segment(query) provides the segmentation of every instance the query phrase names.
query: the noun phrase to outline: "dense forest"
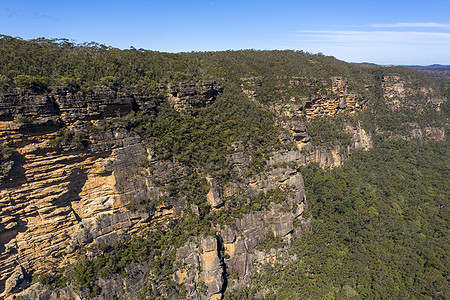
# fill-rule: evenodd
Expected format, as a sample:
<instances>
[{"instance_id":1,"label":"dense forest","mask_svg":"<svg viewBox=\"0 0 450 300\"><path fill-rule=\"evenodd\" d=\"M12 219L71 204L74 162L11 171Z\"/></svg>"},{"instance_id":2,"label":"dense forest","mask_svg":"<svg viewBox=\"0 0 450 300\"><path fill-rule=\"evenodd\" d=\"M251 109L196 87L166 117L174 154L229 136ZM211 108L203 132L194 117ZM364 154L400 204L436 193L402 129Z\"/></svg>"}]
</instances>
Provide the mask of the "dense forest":
<instances>
[{"instance_id":1,"label":"dense forest","mask_svg":"<svg viewBox=\"0 0 450 300\"><path fill-rule=\"evenodd\" d=\"M313 217L312 231L305 233L301 240L295 242L290 248L301 257L300 262L284 265L274 265L258 278L259 285L229 296L229 299L252 299L257 291L268 289L267 299L305 298L310 299L374 299L378 298L399 299L411 298L424 299L444 299L448 297L448 246L449 242L448 231L448 190L446 186L449 180L448 165L448 143L435 143L407 142L397 139L380 141L371 152L357 152L342 167L331 170L322 170L313 165L301 168L307 188L310 208L309 212Z\"/></svg>"},{"instance_id":2,"label":"dense forest","mask_svg":"<svg viewBox=\"0 0 450 300\"><path fill-rule=\"evenodd\" d=\"M56 88L63 88L69 94L81 93L87 100L103 86L120 95L138 95L152 100L154 105L150 114L136 109L124 115L65 123L57 116L51 120L56 128L49 146L53 152L77 155L91 150L96 136L120 132L138 138L152 157L142 164L152 185L162 187L163 196L134 199L125 205L128 212L155 214L157 207L184 204L179 216L141 228L128 239L77 249L75 262L63 268L55 268L46 272L30 272L28 285L38 283L49 291L72 287L87 299L103 296L99 282L104 278L128 278L130 265L143 265L148 271L146 283L139 293L141 299L186 298L187 287L175 281L176 250L199 236L217 236L220 245L219 229L230 226L247 214L268 211L279 205L283 211L292 191L283 187L252 194L241 187L266 180L275 168L288 169L303 176L307 203L302 218L293 220L293 227L302 233L289 240L276 236L270 231L249 253L276 251L290 258L262 265L245 283L230 291L226 288L241 279L236 271L224 268L223 299L450 299L449 277L448 186L450 181L449 138L412 137L412 129L425 131L430 128L448 132L450 86L446 80L404 67L351 64L327 56L296 51L258 51L254 50L180 53L164 53L134 48L122 50L94 43L75 44L66 39L37 39L28 41L0 35L0 90L3 95L22 93L51 98ZM320 97L339 97L338 92L327 89L336 77L348 79L348 90L369 101L363 110L310 118L303 111L292 119L282 115L276 108L286 104L301 106ZM363 128L374 144L370 149L355 149L341 165L323 169L316 163L301 164L295 161L272 164L267 163L274 153L299 152L349 148L354 137L348 132L348 128ZM161 86L181 82L197 82L205 80L215 81L222 88L212 103L186 112L175 110ZM411 92L407 96L408 104L394 109L387 103L382 83L386 76L399 76ZM221 209L212 208L207 199L212 183L223 188L231 183L239 187L233 195L227 197ZM0 147L0 167L19 156L21 144L6 136ZM308 148L299 150L288 126L279 126L293 120L306 126ZM14 124L38 124L39 115L14 115ZM437 110L426 93L414 93L424 87L433 91L435 98L442 99ZM167 163L168 175L159 175L152 165L155 161ZM244 159L238 170L230 157L243 152ZM254 99L243 93L246 83L256 90ZM223 249L218 249L223 266L229 258ZM198 282L196 290L206 295L206 287ZM301 82L307 77L308 82L293 86L292 78ZM95 224L107 222L99 216Z\"/></svg>"}]
</instances>

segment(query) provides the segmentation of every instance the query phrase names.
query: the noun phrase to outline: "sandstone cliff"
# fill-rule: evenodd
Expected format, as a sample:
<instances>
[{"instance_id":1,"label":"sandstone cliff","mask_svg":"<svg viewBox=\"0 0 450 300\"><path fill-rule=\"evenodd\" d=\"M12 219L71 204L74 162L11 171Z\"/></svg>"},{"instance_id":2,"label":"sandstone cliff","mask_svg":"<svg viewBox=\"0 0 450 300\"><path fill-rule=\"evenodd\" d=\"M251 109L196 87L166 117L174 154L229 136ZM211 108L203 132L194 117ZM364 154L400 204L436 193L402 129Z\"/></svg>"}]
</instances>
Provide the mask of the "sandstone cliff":
<instances>
[{"instance_id":1,"label":"sandstone cliff","mask_svg":"<svg viewBox=\"0 0 450 300\"><path fill-rule=\"evenodd\" d=\"M136 110L151 113L159 99L146 95L121 95L110 89L99 86L93 93L86 93L56 87L47 95L28 89L16 89L0 95L0 141L15 151L3 167L4 175L0 184L0 237L1 251L0 286L6 295L20 288L22 282L29 282L30 275L65 266L75 261L74 251L90 243L101 244L115 242L130 235L140 226L163 212L157 210L152 216L148 213L131 213L124 207L152 193L145 188L147 180L142 166L148 155L140 137L131 133L125 127L99 132L82 133L84 128L96 125L96 121L111 117L118 117ZM197 83L203 90L189 90L190 83L178 83L179 92L194 96L200 93L199 100L204 98L211 102L217 94L212 82ZM72 141L57 143L61 129L71 133ZM78 144L72 142L77 135L80 139ZM23 275L16 277L17 269Z\"/></svg>"},{"instance_id":2,"label":"sandstone cliff","mask_svg":"<svg viewBox=\"0 0 450 300\"><path fill-rule=\"evenodd\" d=\"M316 163L323 168L339 167L356 149L368 150L373 147L373 133L358 123L354 126L346 122L343 130L350 137L347 143L313 147L308 120L354 114L365 111L371 100L352 90L348 80L342 77L319 79L308 77L281 77L276 80L286 81L289 93L284 90L279 92L280 99L268 104L261 100L264 76L241 77L243 93L273 114L274 123L286 131L277 137L286 147L262 156L245 141L231 141L226 161L236 176L225 182L198 168L186 165L174 159L159 159L148 147L144 138L123 125L102 128L103 121L137 112L156 116L160 102L168 102L176 111L195 119L196 109L209 107L224 90L214 81L161 83L157 94L125 94L100 85L87 92L69 88L55 87L46 92L22 88L12 89L0 95L0 142L13 153L0 162L0 290L5 298L20 294L26 299L87 299L93 297L85 290L80 290L73 284L52 289L37 283L30 287L32 276L68 266L84 255L89 256L89 248L126 243L146 230L148 235L157 230L171 231L177 221L209 212L215 223L213 231L191 236L179 248L172 245L157 255L171 258L171 279L187 299L221 299L224 293L250 286L255 275L263 273L263 266L298 259L287 250L292 240L301 237L302 232L309 229L311 219L303 214L307 204L303 179L298 166ZM97 299L130 299L139 297L142 290L163 290L149 262L133 262L125 267L123 276L118 274L94 279L99 289ZM385 76L380 84L385 100L394 108L410 104L411 96L421 95L438 108L442 101L436 100L432 88L413 89L401 77ZM193 174L208 188L204 203L197 203L188 197L175 195L167 186L182 185ZM445 129L411 124L411 137L445 140ZM161 297L176 299L180 294L165 286ZM133 209L141 205L146 209Z\"/></svg>"}]
</instances>

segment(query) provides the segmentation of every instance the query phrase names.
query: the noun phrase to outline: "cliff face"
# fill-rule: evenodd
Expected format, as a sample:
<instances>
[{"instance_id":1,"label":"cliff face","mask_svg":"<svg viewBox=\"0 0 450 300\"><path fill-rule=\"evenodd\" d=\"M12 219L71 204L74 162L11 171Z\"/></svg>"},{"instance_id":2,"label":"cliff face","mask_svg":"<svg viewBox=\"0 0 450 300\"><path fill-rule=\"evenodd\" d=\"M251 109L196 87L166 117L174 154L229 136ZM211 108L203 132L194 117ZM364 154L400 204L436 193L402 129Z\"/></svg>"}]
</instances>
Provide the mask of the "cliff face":
<instances>
[{"instance_id":1,"label":"cliff face","mask_svg":"<svg viewBox=\"0 0 450 300\"><path fill-rule=\"evenodd\" d=\"M330 147L312 147L310 143L311 139L306 130L306 126L301 127L301 131L298 126L296 131L293 130L293 135L299 151L281 151L273 154L268 161L269 165L274 165L286 163L294 163L298 165L307 165L311 163L317 163L321 168L326 169L337 167L341 165L354 151L358 149L367 150L373 147L372 137L358 123L358 126L354 127L347 125L346 130L351 137L350 143L344 146L337 145Z\"/></svg>"},{"instance_id":2,"label":"cliff face","mask_svg":"<svg viewBox=\"0 0 450 300\"><path fill-rule=\"evenodd\" d=\"M12 157L14 165L6 178L2 181L0 195L2 209L0 213L1 221L2 264L1 273L2 284L19 264L27 274L45 271L66 265L74 261L72 253L76 248L88 243L99 243L110 234L128 230L147 220L149 216L128 213L124 207L130 200L144 196L145 192L141 188L145 181L140 175L141 164L147 157L138 137L128 136L124 133L118 132L91 137L91 149L59 151L55 149L51 141L55 132L41 135L35 126L4 122L3 126L9 128L10 136L15 138L9 144L14 146L16 151ZM103 215L117 214L118 219L113 221L111 226L107 226L97 220ZM14 288L14 284L8 281L4 290L8 293ZM95 235L86 235L86 229L95 227Z\"/></svg>"},{"instance_id":3,"label":"cliff face","mask_svg":"<svg viewBox=\"0 0 450 300\"><path fill-rule=\"evenodd\" d=\"M168 99L177 111L182 112L186 112L194 108L204 107L213 102L215 98L223 89L217 85L216 81L210 81L192 82L188 82L170 83L166 85L160 85L160 88L164 89L168 93L169 97Z\"/></svg>"},{"instance_id":4,"label":"cliff face","mask_svg":"<svg viewBox=\"0 0 450 300\"><path fill-rule=\"evenodd\" d=\"M5 164L4 175L0 184L0 230L1 258L0 279L1 289L7 294L19 287L24 278L34 273L42 273L74 262L74 251L85 245L110 243L127 237L139 227L163 212L157 210L152 216L147 213L131 213L124 206L148 196L149 191L145 188L147 180L143 175L145 171L142 166L148 155L140 137L123 128L100 132L83 133L80 143L58 143L61 127L75 134L103 119L123 115L136 110L151 114L158 100L146 95L119 95L109 88L99 87L92 93L76 92L57 87L47 95L28 89L18 89L0 95L0 142L16 150ZM196 83L202 88L206 86L207 92L178 89L194 96L200 93L198 98L207 97L206 101L213 101L217 91L212 89L212 83ZM14 273L19 266L23 272L21 279L14 279ZM193 85L186 83L178 83L181 87Z\"/></svg>"},{"instance_id":5,"label":"cliff face","mask_svg":"<svg viewBox=\"0 0 450 300\"><path fill-rule=\"evenodd\" d=\"M165 203L149 212L132 213L125 207L145 198L156 199L164 194L161 189L167 177L182 171L183 167L161 161L153 160L144 147L141 138L122 127L101 132L90 132L82 136L81 143L58 143L61 127L75 134L105 118L117 117L138 109L151 114L158 100L141 95L120 95L109 89L100 87L92 95L56 88L47 96L31 90L20 89L1 95L1 136L3 144L16 149L10 159L1 184L1 254L2 266L0 271L3 295L10 295L30 283L30 275L66 266L76 261L77 251L89 245L106 245L128 240L139 228L159 221L160 217L179 217L185 203ZM248 269L254 259L245 257L248 249L253 249L271 228L276 235L285 237L293 232L293 218L300 216L304 198L304 189L300 174L290 171L282 179L277 178L288 171L276 171L278 175L263 184L258 179L239 185L239 189L245 189L253 193L291 183L300 192L291 204L293 212L280 213L277 209L267 213L260 212L258 216L250 214L244 216L244 220L255 218L256 222L245 222L232 232L239 237L232 240L225 236L226 243L217 242L221 237L207 237L199 240L201 247L197 249L192 243L187 245L188 254L182 255L183 248L177 251L177 258L185 267L185 271L179 270L179 283L195 284L189 292L192 297L197 296L199 282L205 282L207 295L220 295L224 289L224 272L226 264L232 269ZM219 91L213 89L214 82L169 84L161 89L168 93L168 99L176 109L187 111L191 102L211 103ZM210 180L212 187L208 195L212 208L217 208L238 189L237 185L223 192ZM73 297L78 294L69 288L51 293L51 297ZM195 252L199 260L201 273L196 273L198 268L190 269L189 259ZM250 244L236 253L240 258L236 258L234 249L238 240L241 244L245 236ZM218 255L219 247L227 247L230 257L227 263ZM31 298L37 295L33 289L24 294ZM146 280L132 282L142 288ZM111 290L103 287L105 300ZM251 274L250 269L241 274L242 278ZM242 165L238 161L236 167L239 173ZM150 169L143 164L150 160ZM122 295L131 295L127 288ZM183 271L193 275L183 277ZM244 158L243 162L248 163L250 159ZM229 236L230 228L226 227Z\"/></svg>"},{"instance_id":6,"label":"cliff face","mask_svg":"<svg viewBox=\"0 0 450 300\"><path fill-rule=\"evenodd\" d=\"M382 77L382 85L383 95L387 104L391 106L393 109L397 109L401 107L413 107L417 109L422 109L425 104L432 103L438 111L441 105L446 99L437 96L436 91L432 88L418 85L410 80L397 75L388 75Z\"/></svg>"},{"instance_id":7,"label":"cliff face","mask_svg":"<svg viewBox=\"0 0 450 300\"><path fill-rule=\"evenodd\" d=\"M273 113L276 125L285 129L285 134L279 138L284 143L292 142L297 148L273 151L266 157L255 157L249 154L248 145L242 141L233 142L226 161L239 178L224 182L199 170L190 168L175 160L159 160L147 147L142 136L135 134L125 125L98 131L101 121L121 117L130 113L157 114L158 103L166 101L177 111L194 118L196 109L209 106L224 90L214 81L184 82L161 84L156 94L125 94L100 86L89 92L57 87L46 93L30 89L14 89L0 95L0 143L15 150L1 165L0 182L0 287L5 298L20 292L25 299L89 299L89 293L76 290L73 285L50 290L38 283L29 288L31 276L67 266L75 262L83 252L93 246L106 246L129 241L144 229L152 231L158 224L170 231L171 220L183 219L190 214L200 215L203 208L187 199L174 197L166 190L169 184L180 182L193 173L208 183L209 191L206 196L208 211L219 214L232 209L240 212L215 224L215 232L190 237L180 248L171 247L163 255L174 256L172 280L184 290L186 299L220 299L226 291L238 290L251 285L254 276L263 272L263 266L298 259L287 251L292 239L300 238L303 231L310 229L310 218L303 217L307 202L302 175L298 171L299 166L317 162L322 169L340 166L356 149L368 150L373 146L372 137L360 122L356 127L346 124L345 129L351 140L347 144L328 147L313 147L307 121L314 118L358 113L366 108L369 100L350 90L348 80L338 76L323 80L301 77L291 77L287 79L290 90L315 91L314 95L298 93L269 105L260 104ZM97 299L136 299L144 288L159 290L157 276L150 271L150 263L134 262L125 268L125 276L116 275L94 280L100 291ZM381 83L386 101L391 101L395 107L408 100L410 95L421 93L428 97L434 91L424 88L419 91L406 88L401 78L385 77ZM258 104L264 77L241 78L243 93ZM444 139L445 129L413 126L412 137L419 138L426 136L438 140ZM129 208L145 200L157 203L147 210L136 211ZM235 198L248 199L241 206L255 206L250 210L237 210ZM264 168L255 172L252 165L256 159L262 160ZM265 207L259 202L250 202L259 196L268 198ZM169 290L163 297L177 299Z\"/></svg>"},{"instance_id":8,"label":"cliff face","mask_svg":"<svg viewBox=\"0 0 450 300\"><path fill-rule=\"evenodd\" d=\"M286 78L282 77L275 80L278 81L288 81L287 89L293 91L296 95L287 97L283 90L279 91L279 98L283 103L278 102L270 107L274 111L291 117L304 115L308 118L323 116L334 116L341 113L348 112L352 113L363 110L367 100L349 89L349 81L341 77L333 77L320 80L316 78L300 77L296 77ZM263 77L249 77L247 78L241 78L242 83L241 85L243 93L251 99L256 101L262 97L260 91L263 84ZM282 83L279 84L281 90ZM299 92L295 93L296 89Z\"/></svg>"}]
</instances>

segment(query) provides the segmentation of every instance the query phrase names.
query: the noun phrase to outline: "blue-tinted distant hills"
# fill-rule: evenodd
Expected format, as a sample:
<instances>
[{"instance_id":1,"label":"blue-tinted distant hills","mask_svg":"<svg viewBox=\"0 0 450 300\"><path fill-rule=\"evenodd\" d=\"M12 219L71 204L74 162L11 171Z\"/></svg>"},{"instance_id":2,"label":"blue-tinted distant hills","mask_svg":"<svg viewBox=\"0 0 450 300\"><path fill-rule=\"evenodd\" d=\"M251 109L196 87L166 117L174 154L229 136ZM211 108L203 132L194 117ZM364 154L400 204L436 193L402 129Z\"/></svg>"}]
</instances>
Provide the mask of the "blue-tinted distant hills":
<instances>
[{"instance_id":1,"label":"blue-tinted distant hills","mask_svg":"<svg viewBox=\"0 0 450 300\"><path fill-rule=\"evenodd\" d=\"M450 65L446 65L434 64L432 65L426 66L410 65L403 66L405 67L418 70L423 70L442 71L450 71Z\"/></svg>"}]
</instances>

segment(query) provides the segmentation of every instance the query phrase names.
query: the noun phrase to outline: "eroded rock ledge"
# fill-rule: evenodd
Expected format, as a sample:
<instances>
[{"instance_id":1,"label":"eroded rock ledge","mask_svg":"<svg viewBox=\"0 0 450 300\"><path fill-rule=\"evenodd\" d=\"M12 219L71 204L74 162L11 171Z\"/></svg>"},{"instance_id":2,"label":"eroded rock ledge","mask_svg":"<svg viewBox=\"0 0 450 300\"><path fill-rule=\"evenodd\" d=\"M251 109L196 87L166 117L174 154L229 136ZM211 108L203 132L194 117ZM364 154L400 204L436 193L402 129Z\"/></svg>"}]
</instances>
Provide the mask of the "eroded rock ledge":
<instances>
[{"instance_id":1,"label":"eroded rock ledge","mask_svg":"<svg viewBox=\"0 0 450 300\"><path fill-rule=\"evenodd\" d=\"M166 101L164 97L173 96L173 88L181 99L196 98L196 108L212 102L219 92L214 81L172 84L168 90L161 86L162 96L139 94L125 95L105 87L95 87L92 92L83 92L69 88L55 87L45 93L31 89L16 88L0 94L0 143L14 150L8 161L2 163L0 182L0 272L0 292L3 296L20 290L30 280L29 275L63 267L74 262L74 250L86 245L110 243L128 239L139 227L166 212L163 208L150 213L131 213L126 209L127 205L140 199L151 197L152 190L145 188L148 181L143 165L148 159L148 154L139 137L122 128L101 132L93 132L82 138L88 142L86 148L68 147L59 148L54 142L58 135L58 130L64 127L69 128L76 134L80 128L106 118L119 117L134 111L152 114L160 101ZM176 108L189 109L184 106L173 103Z\"/></svg>"}]
</instances>

